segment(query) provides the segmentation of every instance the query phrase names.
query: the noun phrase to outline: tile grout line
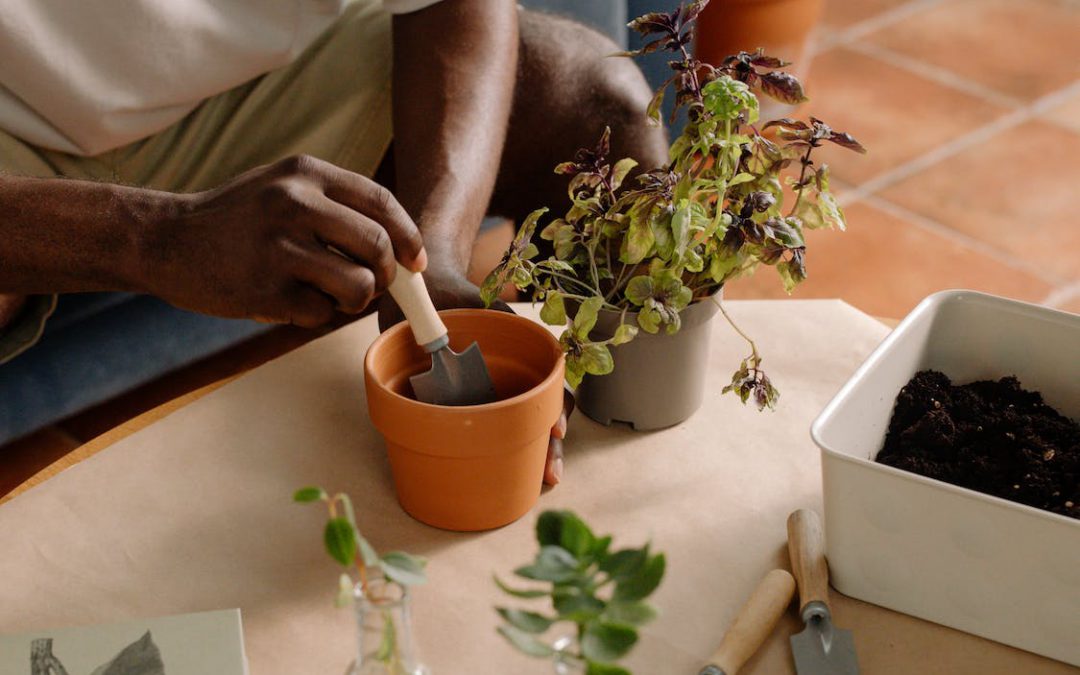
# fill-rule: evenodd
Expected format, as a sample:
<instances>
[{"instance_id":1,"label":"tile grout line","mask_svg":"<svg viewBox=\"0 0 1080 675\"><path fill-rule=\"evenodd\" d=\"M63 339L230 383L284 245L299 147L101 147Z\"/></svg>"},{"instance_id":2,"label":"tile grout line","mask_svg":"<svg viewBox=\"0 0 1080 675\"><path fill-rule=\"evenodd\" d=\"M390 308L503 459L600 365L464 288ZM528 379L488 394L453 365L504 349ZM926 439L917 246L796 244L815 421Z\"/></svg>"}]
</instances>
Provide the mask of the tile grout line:
<instances>
[{"instance_id":1,"label":"tile grout line","mask_svg":"<svg viewBox=\"0 0 1080 675\"><path fill-rule=\"evenodd\" d=\"M999 133L1022 124L1033 119L1040 113L1069 97L1080 92L1080 79L1059 90L1046 95L1026 106L1012 111L985 125L938 146L928 152L891 169L855 187L849 194L849 199L858 199L878 192L966 150Z\"/></svg>"},{"instance_id":2,"label":"tile grout line","mask_svg":"<svg viewBox=\"0 0 1080 675\"><path fill-rule=\"evenodd\" d=\"M825 51L834 47L847 44L918 13L943 3L943 0L913 0L840 30L831 31L820 40L812 49L812 55Z\"/></svg>"},{"instance_id":3,"label":"tile grout line","mask_svg":"<svg viewBox=\"0 0 1080 675\"><path fill-rule=\"evenodd\" d=\"M1075 298L1080 297L1080 279L1053 290L1046 296L1040 304L1051 307L1057 308L1062 306L1067 302Z\"/></svg>"},{"instance_id":4,"label":"tile grout line","mask_svg":"<svg viewBox=\"0 0 1080 675\"><path fill-rule=\"evenodd\" d=\"M843 47L922 77L955 90L965 93L1006 109L1020 109L1027 105L1024 101L1002 93L958 75L947 69L935 66L889 49L862 42L853 42L843 45Z\"/></svg>"},{"instance_id":5,"label":"tile grout line","mask_svg":"<svg viewBox=\"0 0 1080 675\"><path fill-rule=\"evenodd\" d=\"M841 200L846 208L850 203L861 202L895 217L913 224L1013 269L1024 272L1053 287L1058 287L1065 283L1062 279L1046 273L1042 268L1001 250L988 243L947 226L933 219L922 215L894 202L877 195L866 195L857 199Z\"/></svg>"}]
</instances>

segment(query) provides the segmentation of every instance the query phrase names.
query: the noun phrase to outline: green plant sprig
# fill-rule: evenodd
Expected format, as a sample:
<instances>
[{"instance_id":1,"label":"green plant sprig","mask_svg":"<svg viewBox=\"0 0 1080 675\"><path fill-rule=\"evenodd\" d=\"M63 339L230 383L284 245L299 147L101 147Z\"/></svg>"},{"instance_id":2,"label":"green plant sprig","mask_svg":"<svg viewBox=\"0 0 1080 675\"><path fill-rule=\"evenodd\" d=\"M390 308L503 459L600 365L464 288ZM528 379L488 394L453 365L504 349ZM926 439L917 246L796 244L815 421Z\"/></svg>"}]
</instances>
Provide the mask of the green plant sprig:
<instances>
[{"instance_id":1,"label":"green plant sprig","mask_svg":"<svg viewBox=\"0 0 1080 675\"><path fill-rule=\"evenodd\" d=\"M664 553L652 553L649 546L611 551L612 536L597 537L578 516L568 511L544 511L537 521L536 534L540 549L532 562L515 570L515 575L527 580L549 584L544 588L518 589L509 586L496 577L495 582L506 594L523 599L550 598L552 610L545 612L499 607L497 611L505 622L497 630L516 649L532 657L575 660L585 665L587 675L630 675L629 671L615 663L629 652L638 640L637 627L654 619L658 612L644 600L658 588L665 572L666 560ZM559 622L573 625L573 645L559 650L541 637Z\"/></svg>"},{"instance_id":2,"label":"green plant sprig","mask_svg":"<svg viewBox=\"0 0 1080 675\"><path fill-rule=\"evenodd\" d=\"M806 277L804 230L846 227L842 210L829 190L829 167L815 164L813 151L827 141L858 152L866 151L850 134L835 131L816 117L805 121L783 118L757 128L759 105L755 91L792 105L807 100L799 80L781 69L791 64L761 52L739 52L715 66L696 60L689 51L695 21L709 0L697 0L669 13L649 13L628 24L651 41L625 57L663 50L674 53L673 74L658 90L645 112L652 123L660 124L660 107L666 92L674 90L676 111L686 108L688 123L669 149L669 165L638 174L634 188L624 185L638 163L630 157L610 163L610 129L605 128L596 146L579 150L573 160L559 164L554 172L568 176L569 211L539 228L547 209L538 209L527 217L502 260L480 288L489 306L509 282L543 304L541 316L547 324L567 326L560 340L566 355L566 379L575 388L586 374L605 375L615 367L609 347L633 340L639 331L676 333L681 327L681 313L690 303L712 297L729 281L751 273L762 264L774 267L788 293ZM774 407L780 395L762 369L763 360L752 341L736 327L752 348L724 390L736 392L744 403L752 398L759 408ZM622 313L618 330L608 340L594 340L592 335L601 309ZM785 215L783 184L795 191L794 203ZM537 237L553 254L541 261ZM630 312L636 313L636 326L625 322ZM775 127L775 139L761 133Z\"/></svg>"},{"instance_id":3,"label":"green plant sprig","mask_svg":"<svg viewBox=\"0 0 1080 675\"><path fill-rule=\"evenodd\" d=\"M379 573L387 580L405 587L426 583L426 559L399 551L392 551L380 556L358 529L353 505L347 494L339 493L330 496L323 488L311 486L299 489L294 493L293 500L298 503L325 502L328 510L328 520L324 529L324 543L328 554L345 569L341 577L335 603L339 608L352 603L355 584L351 575L354 568L358 576L361 591L367 594L371 580L371 572Z\"/></svg>"}]
</instances>

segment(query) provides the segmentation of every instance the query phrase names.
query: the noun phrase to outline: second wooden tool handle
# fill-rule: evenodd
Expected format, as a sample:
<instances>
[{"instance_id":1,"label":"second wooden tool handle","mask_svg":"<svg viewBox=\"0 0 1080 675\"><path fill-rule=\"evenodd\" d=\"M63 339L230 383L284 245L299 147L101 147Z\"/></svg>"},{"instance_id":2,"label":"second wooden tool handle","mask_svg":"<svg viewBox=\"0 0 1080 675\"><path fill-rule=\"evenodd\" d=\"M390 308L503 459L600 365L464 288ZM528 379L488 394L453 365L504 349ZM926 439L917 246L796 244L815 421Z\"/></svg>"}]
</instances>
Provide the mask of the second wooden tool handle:
<instances>
[{"instance_id":1,"label":"second wooden tool handle","mask_svg":"<svg viewBox=\"0 0 1080 675\"><path fill-rule=\"evenodd\" d=\"M768 573L759 584L749 599L741 609L734 622L725 635L719 648L709 661L721 669L725 675L735 675L771 632L791 601L795 588L795 581L789 573L783 570L775 569Z\"/></svg>"},{"instance_id":2,"label":"second wooden tool handle","mask_svg":"<svg viewBox=\"0 0 1080 675\"><path fill-rule=\"evenodd\" d=\"M395 278L389 286L389 292L402 311L409 323L417 343L429 351L433 351L446 345L447 330L440 318L433 304L421 274L408 270L397 262Z\"/></svg>"},{"instance_id":3,"label":"second wooden tool handle","mask_svg":"<svg viewBox=\"0 0 1080 675\"><path fill-rule=\"evenodd\" d=\"M787 523L789 553L792 567L798 586L800 597L800 615L808 604L816 600L828 606L828 571L825 556L824 535L820 518L816 512L808 509L800 509L789 516Z\"/></svg>"}]
</instances>

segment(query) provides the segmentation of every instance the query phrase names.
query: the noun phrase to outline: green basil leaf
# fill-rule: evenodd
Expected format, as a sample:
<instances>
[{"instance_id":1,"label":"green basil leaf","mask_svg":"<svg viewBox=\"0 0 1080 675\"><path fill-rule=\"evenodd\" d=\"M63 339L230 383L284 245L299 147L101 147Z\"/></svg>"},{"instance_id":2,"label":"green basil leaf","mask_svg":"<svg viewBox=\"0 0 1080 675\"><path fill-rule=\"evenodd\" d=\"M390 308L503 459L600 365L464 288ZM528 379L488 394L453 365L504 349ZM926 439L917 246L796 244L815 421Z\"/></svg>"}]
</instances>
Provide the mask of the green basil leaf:
<instances>
[{"instance_id":1,"label":"green basil leaf","mask_svg":"<svg viewBox=\"0 0 1080 675\"><path fill-rule=\"evenodd\" d=\"M606 345L598 343L593 343L585 346L578 358L581 366L586 373L593 375L605 375L611 373L614 369L614 361L609 349Z\"/></svg>"},{"instance_id":2,"label":"green basil leaf","mask_svg":"<svg viewBox=\"0 0 1080 675\"><path fill-rule=\"evenodd\" d=\"M328 520L324 532L324 542L327 550L331 557L343 566L350 567L355 561L357 546L354 526L347 519L340 517Z\"/></svg>"},{"instance_id":3,"label":"green basil leaf","mask_svg":"<svg viewBox=\"0 0 1080 675\"><path fill-rule=\"evenodd\" d=\"M541 320L548 325L565 325L567 321L567 317L563 295L556 291L548 291L540 313Z\"/></svg>"}]
</instances>

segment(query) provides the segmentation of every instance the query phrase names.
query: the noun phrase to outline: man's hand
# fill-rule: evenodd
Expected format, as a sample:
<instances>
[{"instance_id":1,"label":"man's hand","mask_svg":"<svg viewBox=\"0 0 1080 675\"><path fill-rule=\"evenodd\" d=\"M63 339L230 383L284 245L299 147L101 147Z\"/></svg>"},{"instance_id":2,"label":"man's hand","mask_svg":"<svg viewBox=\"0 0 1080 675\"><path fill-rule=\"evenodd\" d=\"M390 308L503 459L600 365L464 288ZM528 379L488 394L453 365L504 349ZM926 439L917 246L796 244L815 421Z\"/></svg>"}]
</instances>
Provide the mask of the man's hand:
<instances>
[{"instance_id":1,"label":"man's hand","mask_svg":"<svg viewBox=\"0 0 1080 675\"><path fill-rule=\"evenodd\" d=\"M181 307L225 317L247 317L311 327L328 322L337 311L358 314L394 279L395 258L412 271L424 271L427 258L417 226L388 190L369 179L314 158L301 156L251 170L215 190L177 197L175 212L163 225L151 228L141 243L143 266L140 274L145 290Z\"/></svg>"},{"instance_id":2,"label":"man's hand","mask_svg":"<svg viewBox=\"0 0 1080 675\"><path fill-rule=\"evenodd\" d=\"M26 297L18 294L10 294L0 293L0 331L13 322L18 316L25 304Z\"/></svg>"}]
</instances>

